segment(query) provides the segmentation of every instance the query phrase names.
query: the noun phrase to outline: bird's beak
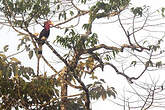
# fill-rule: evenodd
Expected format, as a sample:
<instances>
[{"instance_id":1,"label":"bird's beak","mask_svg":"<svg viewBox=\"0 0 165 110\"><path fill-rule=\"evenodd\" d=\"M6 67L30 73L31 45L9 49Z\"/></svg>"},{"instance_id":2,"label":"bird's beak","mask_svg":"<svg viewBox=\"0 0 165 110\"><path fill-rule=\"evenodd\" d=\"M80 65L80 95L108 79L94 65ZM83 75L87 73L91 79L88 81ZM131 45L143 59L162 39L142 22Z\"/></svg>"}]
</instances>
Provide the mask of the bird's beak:
<instances>
[{"instance_id":1,"label":"bird's beak","mask_svg":"<svg viewBox=\"0 0 165 110\"><path fill-rule=\"evenodd\" d=\"M53 26L54 26L54 22L53 24L52 20L49 24Z\"/></svg>"}]
</instances>

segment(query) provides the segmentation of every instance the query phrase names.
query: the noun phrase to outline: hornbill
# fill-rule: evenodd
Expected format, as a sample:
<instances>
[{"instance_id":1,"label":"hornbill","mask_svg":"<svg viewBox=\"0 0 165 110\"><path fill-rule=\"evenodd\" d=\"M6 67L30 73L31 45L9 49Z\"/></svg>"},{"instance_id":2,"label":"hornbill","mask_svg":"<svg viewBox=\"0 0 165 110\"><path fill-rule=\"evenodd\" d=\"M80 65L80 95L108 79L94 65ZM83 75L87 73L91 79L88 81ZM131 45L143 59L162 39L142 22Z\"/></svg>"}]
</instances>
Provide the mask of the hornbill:
<instances>
[{"instance_id":1,"label":"hornbill","mask_svg":"<svg viewBox=\"0 0 165 110\"><path fill-rule=\"evenodd\" d=\"M38 48L38 58L37 71L37 75L39 75L39 64L40 58L42 54L42 46L48 38L50 33L50 26L52 25L53 27L53 21L52 23L49 19L48 21L44 22L44 28L40 33L38 40L37 38Z\"/></svg>"},{"instance_id":2,"label":"hornbill","mask_svg":"<svg viewBox=\"0 0 165 110\"><path fill-rule=\"evenodd\" d=\"M48 38L49 37L50 29L50 25L54 26L53 25L53 21L52 23L49 19L48 21L44 22L44 28L40 33L38 40L38 47L39 47L38 51L38 55L41 56L42 54L42 46Z\"/></svg>"}]
</instances>

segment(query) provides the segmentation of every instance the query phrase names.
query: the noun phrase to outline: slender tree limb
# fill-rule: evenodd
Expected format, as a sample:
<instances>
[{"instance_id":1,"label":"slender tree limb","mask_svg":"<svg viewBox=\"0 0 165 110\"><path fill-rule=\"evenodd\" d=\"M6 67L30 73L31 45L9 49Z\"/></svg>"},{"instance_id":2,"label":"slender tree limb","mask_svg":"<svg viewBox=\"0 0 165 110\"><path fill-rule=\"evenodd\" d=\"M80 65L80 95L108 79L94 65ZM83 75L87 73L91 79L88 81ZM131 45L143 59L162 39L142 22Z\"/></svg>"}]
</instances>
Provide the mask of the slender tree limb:
<instances>
[{"instance_id":1,"label":"slender tree limb","mask_svg":"<svg viewBox=\"0 0 165 110\"><path fill-rule=\"evenodd\" d=\"M20 51L7 56L6 59L19 54L23 52L25 49L26 48L23 49Z\"/></svg>"},{"instance_id":2,"label":"slender tree limb","mask_svg":"<svg viewBox=\"0 0 165 110\"><path fill-rule=\"evenodd\" d=\"M65 71L65 67L63 68L64 69L59 72L57 72L51 64L46 60L44 56L42 56L42 58L45 62L55 73L55 74L59 76L61 80L63 80L65 83L74 88L79 88L79 89L83 87L74 85L70 82L64 79L61 74L62 71ZM55 75L51 76L54 77L54 76Z\"/></svg>"},{"instance_id":3,"label":"slender tree limb","mask_svg":"<svg viewBox=\"0 0 165 110\"><path fill-rule=\"evenodd\" d=\"M130 45L132 45L132 43L130 39L130 35L128 30L127 32L126 30L122 23L120 17L120 13L118 16L118 20L120 25L124 32L127 38Z\"/></svg>"},{"instance_id":4,"label":"slender tree limb","mask_svg":"<svg viewBox=\"0 0 165 110\"><path fill-rule=\"evenodd\" d=\"M74 19L83 15L87 14L89 12L81 12L83 13L79 13L73 17L69 19L64 21L64 22L59 23L52 27L54 27L61 28L59 26L68 22Z\"/></svg>"},{"instance_id":5,"label":"slender tree limb","mask_svg":"<svg viewBox=\"0 0 165 110\"><path fill-rule=\"evenodd\" d=\"M63 61L66 66L69 66L67 61L54 49L49 43L48 41L45 41L45 43L52 51L61 61Z\"/></svg>"},{"instance_id":6,"label":"slender tree limb","mask_svg":"<svg viewBox=\"0 0 165 110\"><path fill-rule=\"evenodd\" d=\"M29 35L20 31L14 27L11 21L7 15L4 16L6 17L9 24L16 32L22 35ZM5 0L5 4L7 7L8 12L13 13L8 5L7 1ZM15 21L16 21L13 15L12 13L12 15L13 17Z\"/></svg>"},{"instance_id":7,"label":"slender tree limb","mask_svg":"<svg viewBox=\"0 0 165 110\"><path fill-rule=\"evenodd\" d=\"M140 78L144 73L147 69L149 65L146 65L144 69L140 74L139 76L135 77L131 77L122 72L119 71L116 66L110 63L106 62L105 64L104 62L104 66L108 65L112 67L115 71L116 73L123 76L131 83L133 83L132 79L133 80L136 80ZM90 73L94 72L95 68L96 70L97 68L102 66L103 65L99 64L95 66L94 67L91 71L88 72L88 71L85 72Z\"/></svg>"},{"instance_id":8,"label":"slender tree limb","mask_svg":"<svg viewBox=\"0 0 165 110\"><path fill-rule=\"evenodd\" d=\"M77 11L82 12L88 13L89 11L82 10L76 6L73 2L73 0L71 0L71 3L72 5Z\"/></svg>"},{"instance_id":9,"label":"slender tree limb","mask_svg":"<svg viewBox=\"0 0 165 110\"><path fill-rule=\"evenodd\" d=\"M145 68L144 69L138 77L131 77L130 80L136 80L140 78L145 72L148 68L149 66L149 62L151 61L153 50L152 51L150 57L148 61L145 65Z\"/></svg>"},{"instance_id":10,"label":"slender tree limb","mask_svg":"<svg viewBox=\"0 0 165 110\"><path fill-rule=\"evenodd\" d=\"M89 91L85 84L82 82L80 78L78 78L78 77L74 72L73 74L74 78L77 80L82 87L85 93L86 98L85 101L85 108L86 110L90 110L90 100Z\"/></svg>"},{"instance_id":11,"label":"slender tree limb","mask_svg":"<svg viewBox=\"0 0 165 110\"><path fill-rule=\"evenodd\" d=\"M104 44L100 44L100 45L95 46L91 48L83 50L82 53L85 54L89 53L89 51L95 51L103 48L107 50L115 50L121 52L123 52L124 48L128 48L139 51L140 52L144 50L150 50L147 48L143 48L143 50L138 50L136 49L141 47L134 45L123 44L121 47L121 48L116 47L112 46L108 46Z\"/></svg>"},{"instance_id":12,"label":"slender tree limb","mask_svg":"<svg viewBox=\"0 0 165 110\"><path fill-rule=\"evenodd\" d=\"M155 93L155 85L153 90L150 91L152 92L151 97L151 103L144 109L147 110L148 109L153 105ZM150 95L150 94L149 93L149 95Z\"/></svg>"},{"instance_id":13,"label":"slender tree limb","mask_svg":"<svg viewBox=\"0 0 165 110\"><path fill-rule=\"evenodd\" d=\"M132 30L133 32L129 34L132 35L133 35L134 40L137 46L139 46L142 50L143 48L137 41L135 37L135 33L141 30L145 27L145 25L147 22L149 16L147 16L143 24L140 29L136 30L135 29L135 20L136 16L134 16L133 19L133 25Z\"/></svg>"},{"instance_id":14,"label":"slender tree limb","mask_svg":"<svg viewBox=\"0 0 165 110\"><path fill-rule=\"evenodd\" d=\"M67 96L64 96L56 98L53 98L49 101L41 105L41 107L44 107L49 104L55 101L63 98L67 98L79 96L84 94L85 93L80 93L78 94L71 95Z\"/></svg>"}]
</instances>

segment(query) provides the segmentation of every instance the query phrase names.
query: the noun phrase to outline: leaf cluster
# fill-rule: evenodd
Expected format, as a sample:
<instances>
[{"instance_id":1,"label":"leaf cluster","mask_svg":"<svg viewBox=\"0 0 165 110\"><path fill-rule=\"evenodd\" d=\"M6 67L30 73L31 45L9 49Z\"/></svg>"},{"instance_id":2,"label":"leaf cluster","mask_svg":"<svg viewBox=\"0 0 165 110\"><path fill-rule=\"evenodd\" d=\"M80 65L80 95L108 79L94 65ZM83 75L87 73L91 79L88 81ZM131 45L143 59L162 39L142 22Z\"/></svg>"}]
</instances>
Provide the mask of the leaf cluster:
<instances>
[{"instance_id":1,"label":"leaf cluster","mask_svg":"<svg viewBox=\"0 0 165 110\"><path fill-rule=\"evenodd\" d=\"M99 100L97 99L102 98L104 100L108 97L114 96L112 97L116 98L117 93L115 89L112 87L107 87L107 89L104 88L102 84L105 83L104 80L99 80L101 81L97 81L90 85L87 86L89 86L91 99L95 100Z\"/></svg>"},{"instance_id":2,"label":"leaf cluster","mask_svg":"<svg viewBox=\"0 0 165 110\"><path fill-rule=\"evenodd\" d=\"M43 19L47 18L48 15L50 11L50 0L0 0L0 4L1 2L0 8L1 12L3 12L7 18L11 20L14 27L20 27L25 28L26 26L26 29L29 25L32 19L38 20L39 19Z\"/></svg>"},{"instance_id":3,"label":"leaf cluster","mask_svg":"<svg viewBox=\"0 0 165 110\"><path fill-rule=\"evenodd\" d=\"M21 108L27 108L29 109L33 106L31 105L35 106L44 104L45 102L49 102L52 98L60 96L59 95L59 91L57 88L59 84L60 83L53 78L49 78L46 76L38 76L36 77L32 68L22 66L20 61L16 58L12 57L13 58L7 59L7 58L4 54L0 54L0 95L1 99L0 106L1 104L0 109L11 109L12 107L16 108L20 107ZM57 106L56 103L53 105Z\"/></svg>"},{"instance_id":4,"label":"leaf cluster","mask_svg":"<svg viewBox=\"0 0 165 110\"><path fill-rule=\"evenodd\" d=\"M93 33L93 34L89 36L85 36L81 35L78 33L77 33L72 29L69 30L68 28L65 32L66 36L57 36L55 43L56 42L60 44L60 45L66 48L73 49L77 48L79 49L92 47L98 43L98 37L96 33Z\"/></svg>"},{"instance_id":5,"label":"leaf cluster","mask_svg":"<svg viewBox=\"0 0 165 110\"><path fill-rule=\"evenodd\" d=\"M133 7L132 6L131 11L134 15L134 16L138 16L142 17L143 11L144 9L141 7Z\"/></svg>"},{"instance_id":6,"label":"leaf cluster","mask_svg":"<svg viewBox=\"0 0 165 110\"><path fill-rule=\"evenodd\" d=\"M100 1L98 1L95 5L90 8L90 20L93 21L94 21L94 19L98 18L98 19L103 17L107 17L110 13L111 12L116 11L120 11L119 9L120 7L124 7L128 5L130 1L131 0L107 0L107 2L105 1L106 2Z\"/></svg>"}]
</instances>

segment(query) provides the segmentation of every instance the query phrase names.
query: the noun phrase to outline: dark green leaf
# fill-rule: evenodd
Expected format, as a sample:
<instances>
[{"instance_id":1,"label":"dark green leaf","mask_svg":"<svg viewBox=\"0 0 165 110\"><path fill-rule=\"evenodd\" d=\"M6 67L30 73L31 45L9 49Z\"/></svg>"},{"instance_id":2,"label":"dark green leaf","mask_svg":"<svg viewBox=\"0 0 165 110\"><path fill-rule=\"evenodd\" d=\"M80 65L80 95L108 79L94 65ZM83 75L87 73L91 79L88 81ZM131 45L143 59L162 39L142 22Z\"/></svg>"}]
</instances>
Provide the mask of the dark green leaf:
<instances>
[{"instance_id":1,"label":"dark green leaf","mask_svg":"<svg viewBox=\"0 0 165 110\"><path fill-rule=\"evenodd\" d=\"M30 59L33 57L33 50L29 51L29 54L28 55Z\"/></svg>"},{"instance_id":2,"label":"dark green leaf","mask_svg":"<svg viewBox=\"0 0 165 110\"><path fill-rule=\"evenodd\" d=\"M28 81L30 78L27 74L23 74L23 78L24 76Z\"/></svg>"},{"instance_id":3,"label":"dark green leaf","mask_svg":"<svg viewBox=\"0 0 165 110\"><path fill-rule=\"evenodd\" d=\"M9 50L9 45L5 45L3 48L5 53L6 51L7 53L8 48Z\"/></svg>"},{"instance_id":4,"label":"dark green leaf","mask_svg":"<svg viewBox=\"0 0 165 110\"><path fill-rule=\"evenodd\" d=\"M70 11L70 15L73 16L74 14L74 12L72 11Z\"/></svg>"},{"instance_id":5,"label":"dark green leaf","mask_svg":"<svg viewBox=\"0 0 165 110\"><path fill-rule=\"evenodd\" d=\"M67 31L68 32L69 29L67 28L65 28L65 30L64 35Z\"/></svg>"},{"instance_id":6,"label":"dark green leaf","mask_svg":"<svg viewBox=\"0 0 165 110\"><path fill-rule=\"evenodd\" d=\"M131 65L135 66L137 62L135 61L133 61L132 60Z\"/></svg>"}]
</instances>

